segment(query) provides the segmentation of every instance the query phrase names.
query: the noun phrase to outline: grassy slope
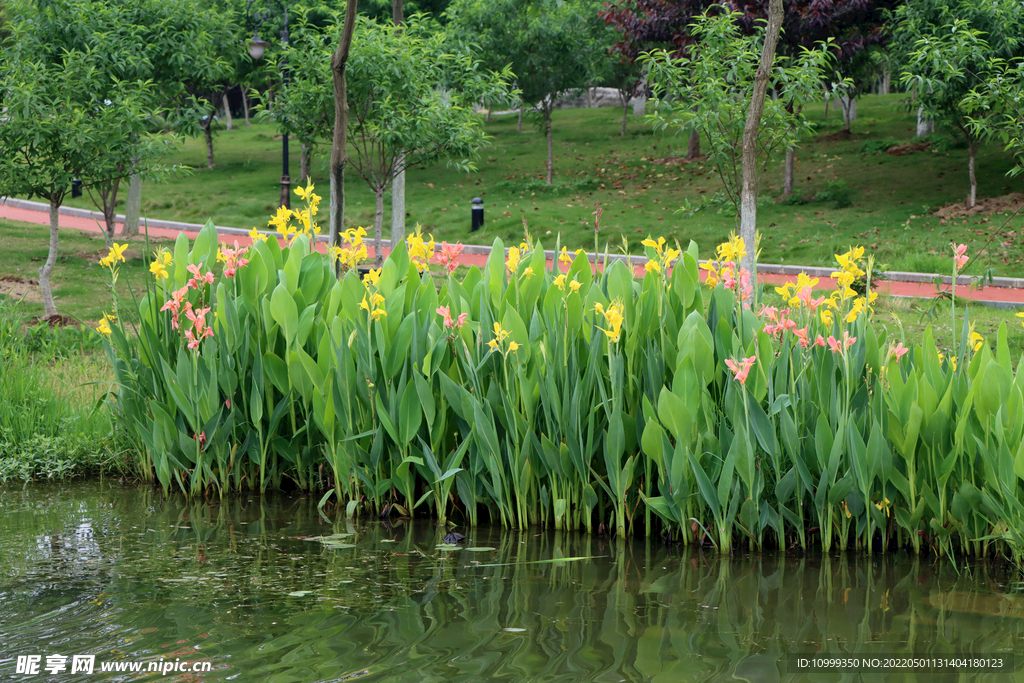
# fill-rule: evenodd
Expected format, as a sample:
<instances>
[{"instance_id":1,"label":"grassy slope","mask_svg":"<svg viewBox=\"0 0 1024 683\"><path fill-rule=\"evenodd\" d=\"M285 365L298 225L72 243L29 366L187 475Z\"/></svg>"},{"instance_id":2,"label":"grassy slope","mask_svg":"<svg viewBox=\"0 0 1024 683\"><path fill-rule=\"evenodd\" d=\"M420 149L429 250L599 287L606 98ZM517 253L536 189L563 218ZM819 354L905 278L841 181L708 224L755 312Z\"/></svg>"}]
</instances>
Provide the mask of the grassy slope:
<instances>
[{"instance_id":1,"label":"grassy slope","mask_svg":"<svg viewBox=\"0 0 1024 683\"><path fill-rule=\"evenodd\" d=\"M468 175L440 166L409 172L407 198L410 225L419 222L439 240L489 243L496 237L518 239L525 216L532 232L551 245L557 232L570 245L592 245L595 202L604 208L601 239L616 247L624 234L634 249L648 232L684 242L694 238L706 255L735 225L730 206L715 206L689 219L675 212L684 201L712 197L720 186L711 168L699 163L685 166L653 164L646 161L685 153L685 137L653 132L648 125L631 118L626 138L619 137L619 109L563 110L555 113L556 172L559 183L590 180L605 188L556 196L506 186L543 178L545 149L542 133L528 121L520 135L514 115L496 116L488 126L494 146L481 151L477 172ZM942 224L927 212L967 196L966 149L898 155L862 156L863 142L888 138L912 141L914 118L902 107L903 95L863 97L851 139L821 140L842 126L835 110L825 120L821 104L810 107L807 113L819 125L817 137L801 146L796 175L796 195L813 196L834 180L843 180L850 189L854 205L840 210L825 201L794 206L771 200L781 192L781 165L771 166L763 182L759 222L764 235L762 261L815 265L831 263L831 255L857 243L870 247L880 262L895 270L946 271L948 242L966 242L976 255L1003 218ZM276 205L280 167L280 143L269 126L246 127L240 121L233 132L220 131L215 140L216 168L207 171L202 140L189 140L175 160L195 168L192 174L161 185L146 184L143 215L196 222L211 218L218 223L246 228L264 224ZM991 241L987 254L972 261L969 275L994 266L999 274L1024 276L1024 253L1019 240L1004 234ZM978 155L980 196L1024 190L1024 182L1004 177L1011 161L993 144ZM372 225L372 197L363 181L352 175L347 184L347 212L352 223ZM484 230L474 236L468 233L470 199L483 196L488 219ZM324 179L325 151L314 162L314 180ZM1024 219L1014 218L1005 232L1020 233ZM292 173L298 175L298 152L292 158ZM86 196L74 204L91 206Z\"/></svg>"}]
</instances>

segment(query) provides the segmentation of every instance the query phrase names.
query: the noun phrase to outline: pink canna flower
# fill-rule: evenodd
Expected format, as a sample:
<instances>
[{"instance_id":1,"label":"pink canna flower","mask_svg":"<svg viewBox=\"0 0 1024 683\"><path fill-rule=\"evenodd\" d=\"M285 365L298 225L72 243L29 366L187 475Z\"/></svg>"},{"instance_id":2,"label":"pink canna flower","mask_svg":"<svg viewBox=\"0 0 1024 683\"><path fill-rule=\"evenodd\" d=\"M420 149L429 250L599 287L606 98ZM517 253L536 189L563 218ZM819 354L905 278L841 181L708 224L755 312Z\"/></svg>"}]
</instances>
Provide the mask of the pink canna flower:
<instances>
[{"instance_id":1,"label":"pink canna flower","mask_svg":"<svg viewBox=\"0 0 1024 683\"><path fill-rule=\"evenodd\" d=\"M954 259L957 270L961 270L970 258L966 254L967 247L964 243L959 245L953 244L952 246L954 253Z\"/></svg>"},{"instance_id":2,"label":"pink canna flower","mask_svg":"<svg viewBox=\"0 0 1024 683\"><path fill-rule=\"evenodd\" d=\"M825 302L826 298L827 297L813 298L813 290L809 287L804 286L797 294L797 297L803 306L809 309L811 313L815 312L818 307Z\"/></svg>"},{"instance_id":3,"label":"pink canna flower","mask_svg":"<svg viewBox=\"0 0 1024 683\"><path fill-rule=\"evenodd\" d=\"M202 266L202 262L197 265L188 264L187 269L194 277L189 280L188 285L189 288L198 288L204 284L212 284L214 281L214 277L212 272L208 271L203 275L200 271Z\"/></svg>"},{"instance_id":4,"label":"pink canna flower","mask_svg":"<svg viewBox=\"0 0 1024 683\"><path fill-rule=\"evenodd\" d=\"M440 252L437 257L437 261L445 267L451 275L458 266L457 260L459 256L464 249L464 245L460 243L450 245L446 242L442 242Z\"/></svg>"},{"instance_id":5,"label":"pink canna flower","mask_svg":"<svg viewBox=\"0 0 1024 683\"><path fill-rule=\"evenodd\" d=\"M831 350L835 353L843 354L846 350L856 342L857 338L855 337L850 337L848 331L844 331L842 341L836 340L831 334L826 340Z\"/></svg>"},{"instance_id":6,"label":"pink canna flower","mask_svg":"<svg viewBox=\"0 0 1024 683\"><path fill-rule=\"evenodd\" d=\"M451 319L450 307L446 306L441 306L436 309L436 313L443 316L443 323L445 327L449 328L453 328L454 322L452 318Z\"/></svg>"},{"instance_id":7,"label":"pink canna flower","mask_svg":"<svg viewBox=\"0 0 1024 683\"><path fill-rule=\"evenodd\" d=\"M810 342L808 338L808 329L809 328L805 327L801 329L794 329L793 331L795 335L798 339L801 347L803 348L807 348L810 346Z\"/></svg>"},{"instance_id":8,"label":"pink canna flower","mask_svg":"<svg viewBox=\"0 0 1024 683\"><path fill-rule=\"evenodd\" d=\"M744 385L752 366L756 361L756 355L751 357L741 359L739 364L730 359L726 359L725 363L734 374L734 379L740 382L741 385Z\"/></svg>"},{"instance_id":9,"label":"pink canna flower","mask_svg":"<svg viewBox=\"0 0 1024 683\"><path fill-rule=\"evenodd\" d=\"M816 338L814 342L815 347L816 346L824 347L826 346L826 342L824 338L819 334Z\"/></svg>"},{"instance_id":10,"label":"pink canna flower","mask_svg":"<svg viewBox=\"0 0 1024 683\"><path fill-rule=\"evenodd\" d=\"M464 313L459 315L458 320L457 318L456 326L459 327L463 326L466 322L468 318L468 313Z\"/></svg>"},{"instance_id":11,"label":"pink canna flower","mask_svg":"<svg viewBox=\"0 0 1024 683\"><path fill-rule=\"evenodd\" d=\"M898 360L904 356L905 354L909 352L909 348L905 347L900 341L896 346L891 348L889 354L892 357L894 357Z\"/></svg>"}]
</instances>

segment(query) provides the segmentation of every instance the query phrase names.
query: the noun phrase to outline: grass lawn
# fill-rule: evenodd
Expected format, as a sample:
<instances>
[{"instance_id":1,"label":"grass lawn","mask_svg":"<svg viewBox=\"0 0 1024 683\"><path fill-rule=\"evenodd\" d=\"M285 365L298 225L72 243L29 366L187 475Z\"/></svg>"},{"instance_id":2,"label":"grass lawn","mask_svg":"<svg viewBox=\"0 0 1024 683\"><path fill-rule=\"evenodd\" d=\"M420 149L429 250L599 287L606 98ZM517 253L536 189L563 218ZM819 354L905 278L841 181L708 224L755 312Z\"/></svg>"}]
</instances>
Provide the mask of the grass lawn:
<instances>
[{"instance_id":1,"label":"grass lawn","mask_svg":"<svg viewBox=\"0 0 1024 683\"><path fill-rule=\"evenodd\" d=\"M100 234L61 228L58 261L50 278L58 312L94 325L103 314L113 312L108 270L97 263L109 252ZM3 257L0 261L0 298L6 291L17 304L18 315L23 318L43 315L43 307L39 297L37 282L39 268L48 256L47 226L0 220L0 243L3 249ZM120 313L129 316L135 309L131 297L143 295L145 287L143 276L148 270L149 256L145 253L145 241L131 241L130 249L125 252L126 262L121 264L117 290L122 303ZM160 245L172 245L168 242L151 241L151 248L155 250Z\"/></svg>"},{"instance_id":2,"label":"grass lawn","mask_svg":"<svg viewBox=\"0 0 1024 683\"><path fill-rule=\"evenodd\" d=\"M528 121L522 133L516 133L516 115L495 116L487 126L494 145L481 151L477 172L461 174L443 165L410 171L407 184L408 224L419 223L439 240L490 243L496 237L518 240L525 217L533 234L552 247L557 234L569 246L592 246L595 204L602 206L601 245L607 240L615 251L624 235L634 250L648 233L682 241L696 240L705 255L736 225L732 207L713 200L720 186L712 168L703 164L654 163L685 154L686 137L652 130L649 125L631 117L626 138L619 136L620 109L556 110L554 117L556 192L543 190L545 147L542 132ZM801 204L776 202L781 190L781 163L773 165L763 179L759 220L763 261L825 266L850 245L865 245L888 269L935 272L948 270L948 243L967 242L973 257L967 274L980 274L991 266L999 275L1024 276L1023 217L1014 217L1002 230L1003 214L944 220L929 213L942 206L963 200L968 191L965 147L895 155L863 153L864 145L888 139L913 142L915 119L903 106L905 95L862 97L851 137L835 136L843 124L834 108L826 119L821 104L807 110L819 129L798 151L795 194ZM161 184L145 184L143 215L201 223L210 217L219 224L247 228L264 224L277 206L281 143L269 125L256 125L249 131L241 121L231 133L220 129L215 138L215 169L206 170L203 140L189 139L174 161L194 167L192 174ZM978 157L979 194L983 198L1024 190L1024 181L1005 177L1012 161L995 144L984 147ZM364 182L352 174L347 181L347 214L352 224L373 225L373 197ZM475 195L485 199L486 225L478 234L469 234L470 201ZM837 181L844 182L853 205L835 209L835 201L813 201ZM326 197L326 147L312 163L319 192ZM677 211L684 201L710 200L707 209L689 218ZM87 196L70 202L80 207L92 207ZM298 151L292 156L292 174L298 175ZM327 202L322 203L321 222L326 223ZM385 216L385 237L389 234L390 216Z\"/></svg>"}]
</instances>

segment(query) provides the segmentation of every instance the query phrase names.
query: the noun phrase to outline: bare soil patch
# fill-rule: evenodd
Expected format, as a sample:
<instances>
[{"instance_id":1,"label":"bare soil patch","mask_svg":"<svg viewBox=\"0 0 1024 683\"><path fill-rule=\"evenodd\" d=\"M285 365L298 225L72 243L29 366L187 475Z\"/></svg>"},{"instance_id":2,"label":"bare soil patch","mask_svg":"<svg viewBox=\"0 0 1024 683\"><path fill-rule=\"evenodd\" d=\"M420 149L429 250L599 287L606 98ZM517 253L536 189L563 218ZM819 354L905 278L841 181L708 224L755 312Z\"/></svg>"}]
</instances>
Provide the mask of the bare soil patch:
<instances>
[{"instance_id":1,"label":"bare soil patch","mask_svg":"<svg viewBox=\"0 0 1024 683\"><path fill-rule=\"evenodd\" d=\"M905 143L892 146L885 151L886 154L896 156L901 156L912 153L926 151L930 146L931 142L920 142L918 143Z\"/></svg>"},{"instance_id":2,"label":"bare soil patch","mask_svg":"<svg viewBox=\"0 0 1024 683\"><path fill-rule=\"evenodd\" d=\"M1003 213L1011 214L1021 208L1024 203L1024 193L1013 193L997 197L977 199L975 207L968 209L963 201L944 206L934 212L936 216L944 219L961 218L973 216L998 214Z\"/></svg>"},{"instance_id":3,"label":"bare soil patch","mask_svg":"<svg viewBox=\"0 0 1024 683\"><path fill-rule=\"evenodd\" d=\"M846 140L853 138L854 134L850 131L843 129L834 133L818 136L817 140L819 141L832 142Z\"/></svg>"},{"instance_id":4,"label":"bare soil patch","mask_svg":"<svg viewBox=\"0 0 1024 683\"><path fill-rule=\"evenodd\" d=\"M693 158L690 158L682 156L670 156L651 160L650 163L660 165L684 165L695 162L705 161L708 156L701 156Z\"/></svg>"},{"instance_id":5,"label":"bare soil patch","mask_svg":"<svg viewBox=\"0 0 1024 683\"><path fill-rule=\"evenodd\" d=\"M40 294L38 280L21 278L16 276L6 275L0 277L0 293L9 299L21 301L23 300L29 303L41 303L42 299Z\"/></svg>"}]
</instances>

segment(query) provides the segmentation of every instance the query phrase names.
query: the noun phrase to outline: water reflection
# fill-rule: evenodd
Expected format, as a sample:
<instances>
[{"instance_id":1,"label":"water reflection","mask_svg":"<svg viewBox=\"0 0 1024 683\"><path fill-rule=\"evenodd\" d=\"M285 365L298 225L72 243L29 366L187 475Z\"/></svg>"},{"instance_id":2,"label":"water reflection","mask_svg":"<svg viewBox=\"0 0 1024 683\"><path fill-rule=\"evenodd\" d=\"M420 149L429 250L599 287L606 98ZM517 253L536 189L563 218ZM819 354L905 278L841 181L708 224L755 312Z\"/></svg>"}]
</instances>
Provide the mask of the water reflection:
<instances>
[{"instance_id":1,"label":"water reflection","mask_svg":"<svg viewBox=\"0 0 1024 683\"><path fill-rule=\"evenodd\" d=\"M0 673L15 680L15 659L22 654L96 654L99 661L211 659L212 673L166 675L163 680L386 681L555 681L1024 680L1020 673L948 676L931 674L805 675L788 672L786 655L877 653L911 655L1024 653L1024 597L1002 567L974 563L957 571L947 563L899 557L739 557L728 561L643 540L634 542L555 532L470 530L463 550L439 547L445 531L425 522L392 525L336 522L319 515L312 498L241 498L210 504L163 498L153 492L92 483L6 492L0 498ZM128 680L127 674L95 674L82 680Z\"/></svg>"}]
</instances>

